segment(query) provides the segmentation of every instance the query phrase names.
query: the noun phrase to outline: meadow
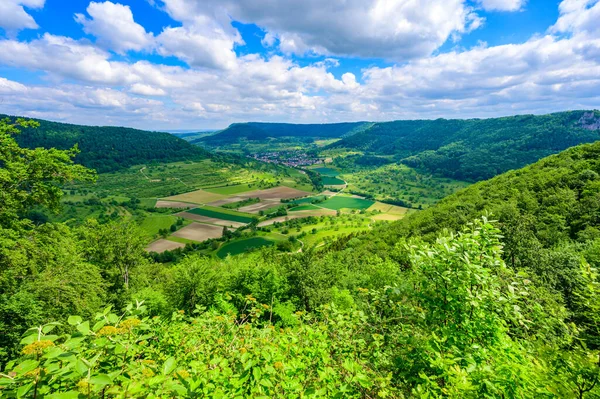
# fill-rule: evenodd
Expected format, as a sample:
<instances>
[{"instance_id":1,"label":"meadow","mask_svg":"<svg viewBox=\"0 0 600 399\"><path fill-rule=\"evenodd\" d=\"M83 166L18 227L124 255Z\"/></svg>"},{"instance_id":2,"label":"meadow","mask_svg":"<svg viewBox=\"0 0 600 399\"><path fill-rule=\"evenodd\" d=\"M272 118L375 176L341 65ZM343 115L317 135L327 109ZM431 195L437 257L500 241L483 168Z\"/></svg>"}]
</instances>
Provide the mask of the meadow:
<instances>
[{"instance_id":1,"label":"meadow","mask_svg":"<svg viewBox=\"0 0 600 399\"><path fill-rule=\"evenodd\" d=\"M349 209L356 209L363 210L367 209L373 205L375 201L359 198L338 195L328 199L322 203L319 204L320 207L326 208L334 210Z\"/></svg>"},{"instance_id":2,"label":"meadow","mask_svg":"<svg viewBox=\"0 0 600 399\"><path fill-rule=\"evenodd\" d=\"M220 258L224 258L228 255L235 256L246 252L253 249L274 245L274 241L272 241L263 237L251 237L253 238L244 239L225 244L215 254Z\"/></svg>"},{"instance_id":3,"label":"meadow","mask_svg":"<svg viewBox=\"0 0 600 399\"><path fill-rule=\"evenodd\" d=\"M391 164L382 167L341 174L341 176L348 184L347 191L368 196L380 201L389 201L415 208L426 208L436 203L445 197L468 186L469 183L446 178L442 178L422 173L405 165Z\"/></svg>"},{"instance_id":4,"label":"meadow","mask_svg":"<svg viewBox=\"0 0 600 399\"><path fill-rule=\"evenodd\" d=\"M242 223L249 223L254 220L252 216L236 212L221 208L209 207L203 207L199 208L195 208L188 211L190 213L202 216Z\"/></svg>"}]
</instances>

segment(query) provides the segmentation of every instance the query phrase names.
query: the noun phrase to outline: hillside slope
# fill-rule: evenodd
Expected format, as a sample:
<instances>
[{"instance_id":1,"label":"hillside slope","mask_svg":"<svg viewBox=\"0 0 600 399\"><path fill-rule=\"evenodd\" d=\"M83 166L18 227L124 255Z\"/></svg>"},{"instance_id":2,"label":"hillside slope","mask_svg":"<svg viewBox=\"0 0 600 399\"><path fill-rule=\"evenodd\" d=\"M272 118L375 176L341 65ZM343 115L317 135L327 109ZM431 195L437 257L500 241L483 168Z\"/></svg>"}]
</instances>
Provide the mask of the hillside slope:
<instances>
[{"instance_id":1,"label":"hillside slope","mask_svg":"<svg viewBox=\"0 0 600 399\"><path fill-rule=\"evenodd\" d=\"M107 172L129 167L134 165L155 162L170 162L204 158L208 157L209 153L204 150L168 133L151 132L121 127L103 126L105 127L75 125L34 119L41 124L38 128L25 128L17 137L17 141L21 146L32 148L36 147L66 149L70 148L77 144L81 152L76 156L75 161L100 172ZM7 116L0 115L0 119Z\"/></svg>"},{"instance_id":2,"label":"hillside slope","mask_svg":"<svg viewBox=\"0 0 600 399\"><path fill-rule=\"evenodd\" d=\"M325 139L336 138L340 138L354 133L360 131L361 127L370 125L364 122L350 123L324 124L297 124L275 123L237 123L232 125L220 132L213 135L201 138L195 142L213 146L239 142L239 140L259 141L271 138L292 137L300 139L321 138Z\"/></svg>"},{"instance_id":3,"label":"hillside slope","mask_svg":"<svg viewBox=\"0 0 600 399\"><path fill-rule=\"evenodd\" d=\"M439 119L435 120L398 121L375 124L370 128L330 145L330 148L344 148L377 154L394 155L396 159L408 165L440 175L461 180L478 181L487 179L509 170L519 168L550 155L579 144L593 142L600 139L600 111L572 111L539 116L527 115L488 119L454 120Z\"/></svg>"}]
</instances>

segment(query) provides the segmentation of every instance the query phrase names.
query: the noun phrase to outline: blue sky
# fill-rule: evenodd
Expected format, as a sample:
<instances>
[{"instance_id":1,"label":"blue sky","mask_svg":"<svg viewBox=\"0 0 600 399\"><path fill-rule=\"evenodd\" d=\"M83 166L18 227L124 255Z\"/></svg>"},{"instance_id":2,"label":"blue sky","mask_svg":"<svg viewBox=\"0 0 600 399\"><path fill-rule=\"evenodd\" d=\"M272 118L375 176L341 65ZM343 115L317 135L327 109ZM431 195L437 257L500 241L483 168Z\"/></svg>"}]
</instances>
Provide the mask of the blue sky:
<instances>
[{"instance_id":1,"label":"blue sky","mask_svg":"<svg viewBox=\"0 0 600 399\"><path fill-rule=\"evenodd\" d=\"M276 1L258 0L120 0L91 2L87 0L3 0L0 9L0 112L77 123L124 125L150 129L216 129L238 121L330 122L360 120L486 117L524 113L541 113L580 108L597 108L600 83L600 2L596 0L332 0Z\"/></svg>"}]
</instances>

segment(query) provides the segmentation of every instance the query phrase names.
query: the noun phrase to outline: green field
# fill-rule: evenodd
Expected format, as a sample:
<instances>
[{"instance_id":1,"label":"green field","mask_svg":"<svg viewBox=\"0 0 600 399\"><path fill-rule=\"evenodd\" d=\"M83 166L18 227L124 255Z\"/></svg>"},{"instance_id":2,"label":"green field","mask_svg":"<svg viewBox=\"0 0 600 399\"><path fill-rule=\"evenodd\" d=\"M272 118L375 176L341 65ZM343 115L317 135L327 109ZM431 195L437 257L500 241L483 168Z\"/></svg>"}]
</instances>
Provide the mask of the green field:
<instances>
[{"instance_id":1,"label":"green field","mask_svg":"<svg viewBox=\"0 0 600 399\"><path fill-rule=\"evenodd\" d=\"M224 186L222 187L208 188L204 190L216 194L226 195L230 195L242 193L258 189L255 187L251 187L247 184L239 184L241 185Z\"/></svg>"},{"instance_id":2,"label":"green field","mask_svg":"<svg viewBox=\"0 0 600 399\"><path fill-rule=\"evenodd\" d=\"M334 210L338 210L346 208L351 209L366 209L373 205L375 201L368 200L360 198L347 197L338 195L339 196L332 197L318 205L322 207Z\"/></svg>"},{"instance_id":3,"label":"green field","mask_svg":"<svg viewBox=\"0 0 600 399\"><path fill-rule=\"evenodd\" d=\"M289 211L293 212L296 211L312 210L316 210L320 209L320 208L311 204L304 204L306 205L301 205L290 209Z\"/></svg>"},{"instance_id":4,"label":"green field","mask_svg":"<svg viewBox=\"0 0 600 399\"><path fill-rule=\"evenodd\" d=\"M140 224L140 228L143 230L146 235L150 237L154 237L161 229L169 229L171 225L177 222L177 218L173 216L169 215L155 214L157 215L150 215L144 218Z\"/></svg>"},{"instance_id":5,"label":"green field","mask_svg":"<svg viewBox=\"0 0 600 399\"><path fill-rule=\"evenodd\" d=\"M420 172L404 165L393 164L374 169L342 174L348 185L348 191L360 194L373 196L376 200L385 201L402 201L406 206L416 208L420 206L424 208L433 205L443 198L469 185L468 183L447 178L441 178Z\"/></svg>"},{"instance_id":6,"label":"green field","mask_svg":"<svg viewBox=\"0 0 600 399\"><path fill-rule=\"evenodd\" d=\"M340 174L338 170L330 168L324 167L320 167L311 169L317 172L323 176L335 177L339 175Z\"/></svg>"},{"instance_id":7,"label":"green field","mask_svg":"<svg viewBox=\"0 0 600 399\"><path fill-rule=\"evenodd\" d=\"M225 209L208 207L203 207L190 210L187 212L203 216L219 219L237 222L244 223L249 223L253 221L253 218L244 214L230 211Z\"/></svg>"},{"instance_id":8,"label":"green field","mask_svg":"<svg viewBox=\"0 0 600 399\"><path fill-rule=\"evenodd\" d=\"M290 203L299 205L302 204L309 204L316 200L324 200L326 196L322 195L318 195L320 196L314 196L301 198L290 202Z\"/></svg>"},{"instance_id":9,"label":"green field","mask_svg":"<svg viewBox=\"0 0 600 399\"><path fill-rule=\"evenodd\" d=\"M322 184L326 186L333 185L344 185L345 183L346 182L336 177L326 176L322 176L321 179Z\"/></svg>"},{"instance_id":10,"label":"green field","mask_svg":"<svg viewBox=\"0 0 600 399\"><path fill-rule=\"evenodd\" d=\"M282 180L288 180L287 185L300 184L305 184L308 178L300 174L292 176L293 170L278 166L250 163L243 166L237 164L208 160L197 162L179 162L156 165L141 165L117 172L99 174L96 184L75 184L66 186L65 189L92 192L99 196L121 196L131 198L162 198L202 189L214 193L228 195L248 191L272 187Z\"/></svg>"},{"instance_id":11,"label":"green field","mask_svg":"<svg viewBox=\"0 0 600 399\"><path fill-rule=\"evenodd\" d=\"M238 255L252 249L273 245L274 243L273 241L266 239L262 237L254 237L252 238L246 239L233 242L225 245L217 251L216 255L220 258L225 258L228 254L232 256Z\"/></svg>"}]
</instances>

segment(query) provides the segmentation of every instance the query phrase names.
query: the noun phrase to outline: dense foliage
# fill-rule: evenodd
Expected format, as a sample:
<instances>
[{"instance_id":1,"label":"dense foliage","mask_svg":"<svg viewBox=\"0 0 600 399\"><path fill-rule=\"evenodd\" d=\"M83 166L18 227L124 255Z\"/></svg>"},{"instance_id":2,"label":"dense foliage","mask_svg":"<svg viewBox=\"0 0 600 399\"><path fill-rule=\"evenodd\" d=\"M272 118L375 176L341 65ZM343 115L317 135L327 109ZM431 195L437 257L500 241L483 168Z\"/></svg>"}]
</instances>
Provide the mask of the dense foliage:
<instances>
[{"instance_id":1,"label":"dense foliage","mask_svg":"<svg viewBox=\"0 0 600 399\"><path fill-rule=\"evenodd\" d=\"M24 147L33 148L43 147L48 149L53 148L64 150L69 149L76 145L80 151L74 159L78 163L101 172L113 171L137 165L155 162L169 162L200 159L208 157L208 153L200 148L192 145L181 139L167 133L150 132L127 128L107 126L103 127L74 125L42 120L36 120L36 128L24 127L16 137L19 144Z\"/></svg>"},{"instance_id":2,"label":"dense foliage","mask_svg":"<svg viewBox=\"0 0 600 399\"><path fill-rule=\"evenodd\" d=\"M253 141L261 141L271 138L293 137L298 139L339 138L360 131L362 126L367 124L361 122L353 123L323 124L296 124L274 123L239 123L233 124L226 129L213 135L198 139L197 142L208 145L222 145L235 143L242 139Z\"/></svg>"},{"instance_id":3,"label":"dense foliage","mask_svg":"<svg viewBox=\"0 0 600 399\"><path fill-rule=\"evenodd\" d=\"M599 112L574 111L538 116L528 115L489 119L455 120L421 120L378 123L367 129L330 145L330 148L346 148L352 150L359 150L378 155L392 155L399 161L411 166L453 179L476 181L487 179L512 169L517 169L549 155L579 144L593 142L600 138L598 130L594 128L600 116Z\"/></svg>"},{"instance_id":4,"label":"dense foliage","mask_svg":"<svg viewBox=\"0 0 600 399\"><path fill-rule=\"evenodd\" d=\"M272 247L242 258L213 259L192 254L172 264L155 264L145 252L140 232L128 223L91 221L74 228L52 223L32 224L19 216L24 212L15 201L4 204L5 221L0 228L0 396L23 398L228 397L397 398L598 398L600 394L600 283L596 269L600 261L600 238L596 235L600 143L574 149L464 191L387 229L346 237L321 248L306 248L296 254L282 254ZM11 187L21 175L6 172L43 164L63 170L69 178L87 178L90 172L72 163L69 151L37 152L0 160L0 172L6 186ZM63 175L33 174L27 187L61 184ZM55 190L44 190L26 207L53 204ZM18 152L13 136L15 128L2 122L1 141ZM488 209L494 211L500 223L479 217ZM439 226L428 224L437 217ZM446 226L458 232L441 231Z\"/></svg>"}]
</instances>

